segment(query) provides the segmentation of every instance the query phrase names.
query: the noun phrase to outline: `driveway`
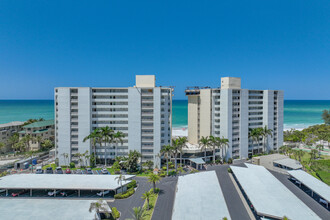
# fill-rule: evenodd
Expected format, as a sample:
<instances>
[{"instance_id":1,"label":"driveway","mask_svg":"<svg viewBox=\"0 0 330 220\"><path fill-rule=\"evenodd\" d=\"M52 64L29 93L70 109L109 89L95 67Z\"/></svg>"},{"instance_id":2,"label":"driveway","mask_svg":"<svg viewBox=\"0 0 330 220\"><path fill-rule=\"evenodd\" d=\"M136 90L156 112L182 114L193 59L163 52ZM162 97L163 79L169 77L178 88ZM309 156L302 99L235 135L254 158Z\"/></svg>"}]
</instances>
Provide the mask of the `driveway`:
<instances>
[{"instance_id":1,"label":"driveway","mask_svg":"<svg viewBox=\"0 0 330 220\"><path fill-rule=\"evenodd\" d=\"M164 177L160 182L157 187L160 188L160 194L159 194L155 209L154 208L153 218L151 219L162 220L170 220L172 217L172 213L174 202L176 186L178 179L178 177Z\"/></svg>"},{"instance_id":2,"label":"driveway","mask_svg":"<svg viewBox=\"0 0 330 220\"><path fill-rule=\"evenodd\" d=\"M208 166L207 171L214 170L215 170L218 178L219 183L223 193L232 220L248 220L250 219L245 207L234 185L232 181L229 176L228 171L229 165L215 165L213 166Z\"/></svg>"},{"instance_id":3,"label":"driveway","mask_svg":"<svg viewBox=\"0 0 330 220\"><path fill-rule=\"evenodd\" d=\"M144 199L141 199L143 193L150 190L152 188L152 184L147 182L147 178L143 177L134 177L134 178L137 182L138 186L136 191L131 197L124 199L117 199L113 202L108 203L110 207L115 207L121 212L121 216L120 219L122 220L129 219L127 218L132 219L133 206L134 207L142 207L144 203Z\"/></svg>"}]
</instances>

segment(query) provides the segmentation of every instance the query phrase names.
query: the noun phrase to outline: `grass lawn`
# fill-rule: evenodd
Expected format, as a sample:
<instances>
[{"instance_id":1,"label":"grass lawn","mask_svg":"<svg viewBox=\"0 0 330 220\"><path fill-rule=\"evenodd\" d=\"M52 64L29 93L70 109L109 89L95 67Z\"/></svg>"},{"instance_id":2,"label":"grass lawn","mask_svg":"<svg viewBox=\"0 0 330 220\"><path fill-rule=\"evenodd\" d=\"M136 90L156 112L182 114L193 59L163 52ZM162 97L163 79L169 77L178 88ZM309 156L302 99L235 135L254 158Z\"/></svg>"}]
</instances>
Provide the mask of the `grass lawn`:
<instances>
[{"instance_id":1,"label":"grass lawn","mask_svg":"<svg viewBox=\"0 0 330 220\"><path fill-rule=\"evenodd\" d=\"M151 196L149 202L149 210L147 210L147 202L146 200L143 206L144 209L145 207L145 215L143 219L144 220L151 220L152 218L153 213L154 209L155 206L157 201L158 195L158 193L153 193L153 189L151 189L150 192L151 192Z\"/></svg>"}]
</instances>

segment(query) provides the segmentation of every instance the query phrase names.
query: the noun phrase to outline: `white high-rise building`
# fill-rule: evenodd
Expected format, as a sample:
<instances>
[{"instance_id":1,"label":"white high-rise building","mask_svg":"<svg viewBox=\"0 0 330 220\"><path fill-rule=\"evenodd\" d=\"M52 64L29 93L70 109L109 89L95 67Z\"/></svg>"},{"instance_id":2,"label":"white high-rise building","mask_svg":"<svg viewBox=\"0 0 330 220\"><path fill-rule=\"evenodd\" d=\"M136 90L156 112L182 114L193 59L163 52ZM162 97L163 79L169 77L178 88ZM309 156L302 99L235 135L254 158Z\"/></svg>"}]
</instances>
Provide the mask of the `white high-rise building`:
<instances>
[{"instance_id":1,"label":"white high-rise building","mask_svg":"<svg viewBox=\"0 0 330 220\"><path fill-rule=\"evenodd\" d=\"M83 139L91 133L96 128L109 126L115 132L120 131L124 133L125 137L122 144L117 144L116 152L113 145L102 146L96 145L96 157L102 160L107 159L113 159L117 156L127 156L130 150L138 150L142 155L142 163L149 160L154 161L154 165L160 167L160 160L158 156L162 145L170 144L171 140L172 122L172 95L173 89L168 87L155 87L155 75L136 75L136 84L134 87L120 88L62 87L55 88L55 115L56 135L55 142L57 150L57 156L60 166L69 162L73 162L77 163L76 153L92 152L92 146L89 140L83 142ZM63 155L68 154L68 159Z\"/></svg>"},{"instance_id":2,"label":"white high-rise building","mask_svg":"<svg viewBox=\"0 0 330 220\"><path fill-rule=\"evenodd\" d=\"M223 137L229 139L229 145L226 156L228 158L247 158L253 154L257 153L259 149L263 147L263 141L260 137L259 146L249 138L249 130L253 128L264 127L266 126L273 131L271 136L268 137L267 142L268 150L277 150L283 143L283 91L273 90L255 90L241 89L241 79L232 77L223 77L221 80L221 88L204 88L194 87L185 91L188 98L188 141L192 144L197 144L202 136L206 137L211 135L217 137Z\"/></svg>"}]
</instances>

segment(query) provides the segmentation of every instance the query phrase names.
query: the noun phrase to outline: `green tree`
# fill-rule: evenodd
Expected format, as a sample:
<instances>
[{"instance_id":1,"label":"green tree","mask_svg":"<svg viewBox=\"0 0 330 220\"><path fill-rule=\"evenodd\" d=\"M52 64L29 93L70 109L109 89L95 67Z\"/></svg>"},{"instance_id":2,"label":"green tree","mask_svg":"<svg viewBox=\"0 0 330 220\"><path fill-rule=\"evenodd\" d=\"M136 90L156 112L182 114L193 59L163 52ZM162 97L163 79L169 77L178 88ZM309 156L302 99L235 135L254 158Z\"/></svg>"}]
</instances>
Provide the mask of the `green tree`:
<instances>
[{"instance_id":1,"label":"green tree","mask_svg":"<svg viewBox=\"0 0 330 220\"><path fill-rule=\"evenodd\" d=\"M109 216L107 204L104 200L100 199L96 202L92 202L90 205L89 212L91 212L95 211L95 219L99 219L97 217L97 214L101 212L102 211L107 217Z\"/></svg>"},{"instance_id":2,"label":"green tree","mask_svg":"<svg viewBox=\"0 0 330 220\"><path fill-rule=\"evenodd\" d=\"M206 158L206 153L207 149L210 144L209 138L207 137L203 137L202 135L202 137L199 141L199 146L201 149L202 152L204 149L204 158L205 162L207 161Z\"/></svg>"},{"instance_id":3,"label":"green tree","mask_svg":"<svg viewBox=\"0 0 330 220\"><path fill-rule=\"evenodd\" d=\"M316 157L318 153L319 152L315 149L313 149L309 152L310 156L310 162L311 162L316 159Z\"/></svg>"},{"instance_id":4,"label":"green tree","mask_svg":"<svg viewBox=\"0 0 330 220\"><path fill-rule=\"evenodd\" d=\"M177 174L177 156L181 146L180 145L180 140L178 139L172 139L172 150L175 161L175 171Z\"/></svg>"},{"instance_id":5,"label":"green tree","mask_svg":"<svg viewBox=\"0 0 330 220\"><path fill-rule=\"evenodd\" d=\"M88 136L86 136L83 140L83 142L87 142L85 141L90 140L91 142L94 155L95 157L96 155L96 144L100 139L101 141L102 137L101 132L99 128L94 129ZM96 158L94 161L94 166L96 166Z\"/></svg>"},{"instance_id":6,"label":"green tree","mask_svg":"<svg viewBox=\"0 0 330 220\"><path fill-rule=\"evenodd\" d=\"M41 143L41 146L43 150L49 149L53 147L54 145L54 144L51 140L47 139L45 141L44 139Z\"/></svg>"},{"instance_id":7,"label":"green tree","mask_svg":"<svg viewBox=\"0 0 330 220\"><path fill-rule=\"evenodd\" d=\"M328 125L330 125L330 110L323 110L322 116L322 120L323 119L325 124Z\"/></svg>"},{"instance_id":8,"label":"green tree","mask_svg":"<svg viewBox=\"0 0 330 220\"><path fill-rule=\"evenodd\" d=\"M113 141L114 131L107 126L105 127L100 128L101 130L102 141L104 142L105 154L105 166L107 166L107 157L106 152L107 154L106 150L107 152L107 146L106 146L108 142L111 145Z\"/></svg>"},{"instance_id":9,"label":"green tree","mask_svg":"<svg viewBox=\"0 0 330 220\"><path fill-rule=\"evenodd\" d=\"M12 149L14 149L14 145L18 143L19 141L19 134L17 133L15 133L11 136L10 136L7 142L8 144L11 148Z\"/></svg>"},{"instance_id":10,"label":"green tree","mask_svg":"<svg viewBox=\"0 0 330 220\"><path fill-rule=\"evenodd\" d=\"M144 194L143 192L142 198L141 196L142 199L147 201L147 209L148 211L150 207L149 206L149 202L151 195L152 194L148 191L147 190Z\"/></svg>"},{"instance_id":11,"label":"green tree","mask_svg":"<svg viewBox=\"0 0 330 220\"><path fill-rule=\"evenodd\" d=\"M3 152L5 152L5 147L6 147L5 143L1 142L0 143L0 150Z\"/></svg>"},{"instance_id":12,"label":"green tree","mask_svg":"<svg viewBox=\"0 0 330 220\"><path fill-rule=\"evenodd\" d=\"M217 149L221 147L220 141L221 139L219 137L209 136L209 141L211 148L212 146L213 154L213 163L215 163L216 152L216 148Z\"/></svg>"},{"instance_id":13,"label":"green tree","mask_svg":"<svg viewBox=\"0 0 330 220\"><path fill-rule=\"evenodd\" d=\"M268 145L268 143L266 147L266 143L268 142L268 138L269 136L273 137L272 129L268 129L267 125L264 125L266 126L262 128L262 130L261 134L263 137L264 146L262 147L264 148L263 151L265 152L269 152Z\"/></svg>"},{"instance_id":14,"label":"green tree","mask_svg":"<svg viewBox=\"0 0 330 220\"><path fill-rule=\"evenodd\" d=\"M123 193L123 190L122 181L125 181L125 176L121 174L115 178L117 181L117 183L121 185L121 193Z\"/></svg>"},{"instance_id":15,"label":"green tree","mask_svg":"<svg viewBox=\"0 0 330 220\"><path fill-rule=\"evenodd\" d=\"M134 220L143 220L146 214L143 208L139 207L134 207L133 210L132 216Z\"/></svg>"},{"instance_id":16,"label":"green tree","mask_svg":"<svg viewBox=\"0 0 330 220\"><path fill-rule=\"evenodd\" d=\"M130 172L136 172L138 167L139 157L140 159L141 155L138 151L134 150L135 151L130 151L127 159L125 163L126 167L126 169Z\"/></svg>"},{"instance_id":17,"label":"green tree","mask_svg":"<svg viewBox=\"0 0 330 220\"><path fill-rule=\"evenodd\" d=\"M161 150L161 154L164 155L164 156L166 159L167 173L167 177L169 173L168 174L169 170L169 163L168 159L169 159L171 152L172 154L172 149L171 145L167 145L163 146Z\"/></svg>"},{"instance_id":18,"label":"green tree","mask_svg":"<svg viewBox=\"0 0 330 220\"><path fill-rule=\"evenodd\" d=\"M223 137L222 138L218 138L217 140L219 143L219 145L222 150L222 159L224 158L224 154L225 156L227 151L226 150L229 145L229 140ZM225 151L225 155L224 153Z\"/></svg>"},{"instance_id":19,"label":"green tree","mask_svg":"<svg viewBox=\"0 0 330 220\"><path fill-rule=\"evenodd\" d=\"M157 175L153 173L151 173L148 177L148 182L151 182L153 185L153 190L155 194L156 187L156 183L157 183L160 181L160 177Z\"/></svg>"},{"instance_id":20,"label":"green tree","mask_svg":"<svg viewBox=\"0 0 330 220\"><path fill-rule=\"evenodd\" d=\"M252 141L252 146L255 143L257 143L257 150L259 154L260 152L259 141L262 136L263 130L262 128L253 128L251 129L250 129L249 133L249 137Z\"/></svg>"},{"instance_id":21,"label":"green tree","mask_svg":"<svg viewBox=\"0 0 330 220\"><path fill-rule=\"evenodd\" d=\"M118 143L122 143L120 144L123 145L123 139L125 136L126 135L122 132L118 131L119 132L114 133L113 138L113 140L115 144L115 156L116 158L118 154L117 149L118 151Z\"/></svg>"},{"instance_id":22,"label":"green tree","mask_svg":"<svg viewBox=\"0 0 330 220\"><path fill-rule=\"evenodd\" d=\"M147 167L148 170L151 170L152 169L154 164L153 161L149 160L147 161L142 165L146 167Z\"/></svg>"},{"instance_id":23,"label":"green tree","mask_svg":"<svg viewBox=\"0 0 330 220\"><path fill-rule=\"evenodd\" d=\"M188 141L187 137L179 137L179 145L180 159L180 163L182 167L182 161L183 149L186 148L186 145Z\"/></svg>"}]
</instances>

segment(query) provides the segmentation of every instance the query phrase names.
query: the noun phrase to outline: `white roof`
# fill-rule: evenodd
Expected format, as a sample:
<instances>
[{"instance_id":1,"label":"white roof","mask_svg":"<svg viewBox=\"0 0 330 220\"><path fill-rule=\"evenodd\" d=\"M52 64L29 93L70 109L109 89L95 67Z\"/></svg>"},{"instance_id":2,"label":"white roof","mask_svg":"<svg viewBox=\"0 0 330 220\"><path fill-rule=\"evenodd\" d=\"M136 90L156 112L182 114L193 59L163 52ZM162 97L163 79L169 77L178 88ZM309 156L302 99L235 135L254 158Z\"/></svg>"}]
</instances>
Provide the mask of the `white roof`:
<instances>
[{"instance_id":1,"label":"white roof","mask_svg":"<svg viewBox=\"0 0 330 220\"><path fill-rule=\"evenodd\" d=\"M28 220L44 219L53 220L61 220L65 219L78 220L90 220L95 218L95 212L89 212L89 208L91 203L97 201L87 200L76 200L54 199L0 199L0 211L2 219L21 220L21 219Z\"/></svg>"},{"instance_id":2,"label":"white roof","mask_svg":"<svg viewBox=\"0 0 330 220\"><path fill-rule=\"evenodd\" d=\"M175 196L175 200L173 209L172 220L190 220L199 219L218 220L224 217L230 219L230 215L222 192L219 183L217 176L215 171L208 171L199 173L191 174L179 177L177 185L177 191Z\"/></svg>"},{"instance_id":3,"label":"white roof","mask_svg":"<svg viewBox=\"0 0 330 220\"><path fill-rule=\"evenodd\" d=\"M274 163L280 164L280 165L288 167L295 170L297 169L301 169L302 167L302 166L299 161L289 158L286 158L282 159L274 161Z\"/></svg>"},{"instance_id":4,"label":"white roof","mask_svg":"<svg viewBox=\"0 0 330 220\"><path fill-rule=\"evenodd\" d=\"M292 220L303 220L320 219L315 213L300 200L289 190L275 177L264 167L245 163L248 168L242 167L230 166L233 172L244 191L251 202L259 215L264 215L270 217L274 217L281 218L285 216Z\"/></svg>"},{"instance_id":5,"label":"white roof","mask_svg":"<svg viewBox=\"0 0 330 220\"><path fill-rule=\"evenodd\" d=\"M325 199L329 202L330 202L330 187L325 183L319 180L306 172L302 170L295 170L291 171L288 171L289 174L309 188Z\"/></svg>"},{"instance_id":6,"label":"white roof","mask_svg":"<svg viewBox=\"0 0 330 220\"><path fill-rule=\"evenodd\" d=\"M12 126L19 126L23 124L24 124L24 122L16 121L12 122L3 124L0 124L0 128Z\"/></svg>"},{"instance_id":7,"label":"white roof","mask_svg":"<svg viewBox=\"0 0 330 220\"><path fill-rule=\"evenodd\" d=\"M58 189L62 189L101 190L113 190L121 187L116 178L120 175L99 175L59 174L15 174L0 178L0 189ZM128 180L122 182L123 186L124 185L132 181ZM133 177L133 175L125 175L126 179Z\"/></svg>"}]
</instances>

